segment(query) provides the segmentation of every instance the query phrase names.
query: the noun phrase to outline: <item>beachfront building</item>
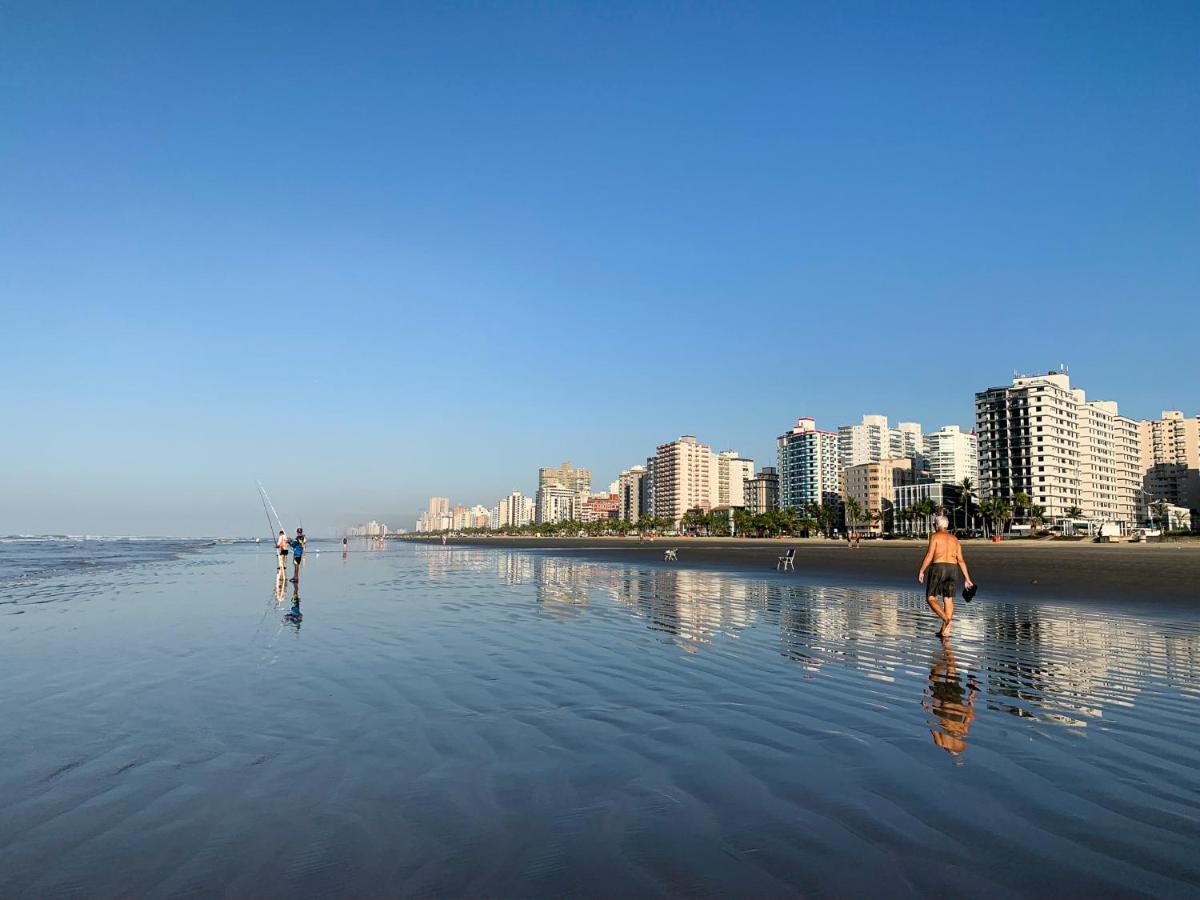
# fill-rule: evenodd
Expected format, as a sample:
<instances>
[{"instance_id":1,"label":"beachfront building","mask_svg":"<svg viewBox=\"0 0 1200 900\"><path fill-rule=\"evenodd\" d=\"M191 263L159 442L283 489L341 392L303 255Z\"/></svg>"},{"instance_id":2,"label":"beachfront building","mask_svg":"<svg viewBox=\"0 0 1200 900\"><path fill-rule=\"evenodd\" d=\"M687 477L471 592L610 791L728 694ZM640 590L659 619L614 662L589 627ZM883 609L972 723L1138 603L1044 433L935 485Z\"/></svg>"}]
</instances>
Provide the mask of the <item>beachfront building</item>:
<instances>
[{"instance_id":1,"label":"beachfront building","mask_svg":"<svg viewBox=\"0 0 1200 900\"><path fill-rule=\"evenodd\" d=\"M1150 504L1160 501L1200 513L1200 416L1187 417L1180 411L1163 411L1159 420L1145 420L1139 423L1139 466L1142 481L1139 494L1140 518L1145 521Z\"/></svg>"},{"instance_id":2,"label":"beachfront building","mask_svg":"<svg viewBox=\"0 0 1200 900\"><path fill-rule=\"evenodd\" d=\"M643 512L642 499L644 492L643 482L646 478L647 470L645 466L637 465L620 473L617 480L617 491L619 502L618 516L622 519L629 522L636 522Z\"/></svg>"},{"instance_id":3,"label":"beachfront building","mask_svg":"<svg viewBox=\"0 0 1200 900\"><path fill-rule=\"evenodd\" d=\"M646 472L642 479L640 503L641 514L652 517L656 516L655 492L654 487L656 463L656 458L652 456L647 458L645 464Z\"/></svg>"},{"instance_id":4,"label":"beachfront building","mask_svg":"<svg viewBox=\"0 0 1200 900\"><path fill-rule=\"evenodd\" d=\"M551 482L538 489L536 500L536 523L541 524L554 523L578 519L582 504L576 491L563 487Z\"/></svg>"},{"instance_id":5,"label":"beachfront building","mask_svg":"<svg viewBox=\"0 0 1200 900\"><path fill-rule=\"evenodd\" d=\"M747 480L745 484L745 509L753 515L761 514L778 508L779 488L779 479L777 469L773 467L763 467L755 476Z\"/></svg>"},{"instance_id":6,"label":"beachfront building","mask_svg":"<svg viewBox=\"0 0 1200 900\"><path fill-rule=\"evenodd\" d=\"M694 436L684 435L677 440L658 446L654 460L654 515L669 519L677 529L685 512L692 509L700 509L707 512L711 507L711 477L712 471L711 450L708 445L698 443Z\"/></svg>"},{"instance_id":7,"label":"beachfront building","mask_svg":"<svg viewBox=\"0 0 1200 900\"><path fill-rule=\"evenodd\" d=\"M720 506L734 508L741 508L745 506L745 482L754 475L754 460L740 457L736 450L725 450L711 456L711 467L709 483L710 490L709 505L713 508Z\"/></svg>"},{"instance_id":8,"label":"beachfront building","mask_svg":"<svg viewBox=\"0 0 1200 900\"><path fill-rule=\"evenodd\" d=\"M976 394L976 430L978 441L981 497L999 497L1011 503L1014 495L1022 492L1030 496L1032 503L1044 506L1047 520L1064 519L1068 510L1080 503L1078 405L1072 393L1068 375L1064 372L1051 372L1045 375L1015 376L1010 386L991 388Z\"/></svg>"},{"instance_id":9,"label":"beachfront building","mask_svg":"<svg viewBox=\"0 0 1200 900\"><path fill-rule=\"evenodd\" d=\"M536 506L534 499L525 497L520 491L513 491L506 497L498 501L495 518L497 523L494 527L519 527L533 522L535 518Z\"/></svg>"},{"instance_id":10,"label":"beachfront building","mask_svg":"<svg viewBox=\"0 0 1200 900\"><path fill-rule=\"evenodd\" d=\"M908 532L929 533L933 531L933 518L939 513L945 514L950 521L952 529L956 527L965 527L966 517L960 486L956 484L929 482L917 482L896 485L893 509L894 530L898 533ZM915 504L927 500L932 503L933 513L921 515L914 519L908 517Z\"/></svg>"},{"instance_id":11,"label":"beachfront building","mask_svg":"<svg viewBox=\"0 0 1200 900\"><path fill-rule=\"evenodd\" d=\"M777 451L779 482L779 505L783 508L791 507L801 511L808 502L827 502L835 504L839 503L839 437L837 433L817 430L814 419L803 416L791 430L777 438Z\"/></svg>"},{"instance_id":12,"label":"beachfront building","mask_svg":"<svg viewBox=\"0 0 1200 900\"><path fill-rule=\"evenodd\" d=\"M1031 504L1043 507L1043 520L1047 525L1070 518L1068 511L1078 508L1084 518L1098 524L1111 521L1125 527L1134 525L1137 489L1136 424L1119 414L1115 401L1087 401L1084 391L1072 388L1066 370L1039 375L1014 377L1011 386L991 388L976 394L976 431L978 439L980 497L998 496L1011 503L1018 492L1028 494Z\"/></svg>"},{"instance_id":13,"label":"beachfront building","mask_svg":"<svg viewBox=\"0 0 1200 900\"><path fill-rule=\"evenodd\" d=\"M946 425L938 430L924 435L924 453L928 477L931 481L943 483L960 483L969 477L978 487L978 440L974 433L963 431L958 425Z\"/></svg>"},{"instance_id":14,"label":"beachfront building","mask_svg":"<svg viewBox=\"0 0 1200 900\"><path fill-rule=\"evenodd\" d=\"M1098 526L1104 523L1116 523L1127 531L1137 526L1137 494L1140 486L1138 423L1119 414L1117 402L1111 401L1087 401L1083 390L1076 389L1071 391L1077 402L1077 418L1079 430L1079 506L1083 518Z\"/></svg>"},{"instance_id":15,"label":"beachfront building","mask_svg":"<svg viewBox=\"0 0 1200 900\"><path fill-rule=\"evenodd\" d=\"M559 467L539 467L538 489L551 484L573 491L583 499L591 492L591 470L574 467L568 462L563 462Z\"/></svg>"},{"instance_id":16,"label":"beachfront building","mask_svg":"<svg viewBox=\"0 0 1200 900\"><path fill-rule=\"evenodd\" d=\"M582 504L579 517L580 522L590 522L619 517L621 504L619 494L614 492L607 494L594 494Z\"/></svg>"},{"instance_id":17,"label":"beachfront building","mask_svg":"<svg viewBox=\"0 0 1200 900\"><path fill-rule=\"evenodd\" d=\"M345 531L345 536L368 537L377 537L386 536L389 532L387 525L373 520L363 524L349 527Z\"/></svg>"},{"instance_id":18,"label":"beachfront building","mask_svg":"<svg viewBox=\"0 0 1200 900\"><path fill-rule=\"evenodd\" d=\"M837 434L839 462L840 468L872 462L877 462L885 458L921 458L925 451L921 424L910 422L899 423L895 429L890 427L886 415L864 415L860 424L839 426Z\"/></svg>"},{"instance_id":19,"label":"beachfront building","mask_svg":"<svg viewBox=\"0 0 1200 900\"><path fill-rule=\"evenodd\" d=\"M848 467L843 472L843 494L846 499L856 501L863 514L859 522L846 524L866 526L867 530L883 530L885 519L891 512L895 504L896 487L903 485L912 485L915 480L914 460L910 458L886 458L877 462L864 463Z\"/></svg>"}]
</instances>

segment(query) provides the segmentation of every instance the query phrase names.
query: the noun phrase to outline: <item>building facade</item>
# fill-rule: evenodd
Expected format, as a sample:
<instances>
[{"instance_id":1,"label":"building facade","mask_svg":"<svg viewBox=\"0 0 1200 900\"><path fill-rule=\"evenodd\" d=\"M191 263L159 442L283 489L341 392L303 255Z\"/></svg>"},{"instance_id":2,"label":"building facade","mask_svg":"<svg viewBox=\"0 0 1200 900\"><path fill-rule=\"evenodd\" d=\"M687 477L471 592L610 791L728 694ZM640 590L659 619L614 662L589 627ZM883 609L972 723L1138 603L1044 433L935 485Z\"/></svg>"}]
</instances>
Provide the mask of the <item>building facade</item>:
<instances>
[{"instance_id":1,"label":"building facade","mask_svg":"<svg viewBox=\"0 0 1200 900\"><path fill-rule=\"evenodd\" d=\"M848 467L843 472L843 488L845 499L856 501L862 513L862 517L858 523L846 523L866 526L870 530L883 530L887 517L895 506L896 487L913 484L915 479L914 459L910 458L886 458L877 462L864 463Z\"/></svg>"},{"instance_id":2,"label":"building facade","mask_svg":"<svg viewBox=\"0 0 1200 900\"><path fill-rule=\"evenodd\" d=\"M711 495L712 453L708 445L698 443L694 436L687 435L656 448L654 467L654 503L655 515L668 519L677 528L684 514L689 510L698 508L707 511L711 508Z\"/></svg>"},{"instance_id":3,"label":"building facade","mask_svg":"<svg viewBox=\"0 0 1200 900\"><path fill-rule=\"evenodd\" d=\"M779 479L777 469L773 467L763 467L755 476L746 481L745 488L745 509L755 516L778 508L779 490Z\"/></svg>"},{"instance_id":4,"label":"building facade","mask_svg":"<svg viewBox=\"0 0 1200 900\"><path fill-rule=\"evenodd\" d=\"M551 482L538 489L536 500L536 510L535 515L537 524L557 523L565 521L578 520L582 505L577 492Z\"/></svg>"},{"instance_id":5,"label":"building facade","mask_svg":"<svg viewBox=\"0 0 1200 900\"><path fill-rule=\"evenodd\" d=\"M886 415L864 415L860 424L839 426L837 434L838 442L839 466L843 469L853 465L879 461L885 458L919 458L926 452L921 424L910 422L899 423L895 429L890 427Z\"/></svg>"},{"instance_id":6,"label":"building facade","mask_svg":"<svg viewBox=\"0 0 1200 900\"><path fill-rule=\"evenodd\" d=\"M618 514L621 519L631 522L636 522L643 512L642 501L644 490L643 482L647 473L646 467L638 465L620 473L617 480L617 492L619 500Z\"/></svg>"},{"instance_id":7,"label":"building facade","mask_svg":"<svg viewBox=\"0 0 1200 900\"><path fill-rule=\"evenodd\" d=\"M894 514L896 531L901 530L905 515L918 501L927 500L931 501L935 510L933 514L923 516L912 523L919 530L928 532L933 530L933 520L939 511L950 519L951 529L961 526L965 527L967 519L961 500L962 495L959 485L955 484L931 482L908 483L895 486Z\"/></svg>"},{"instance_id":8,"label":"building facade","mask_svg":"<svg viewBox=\"0 0 1200 900\"><path fill-rule=\"evenodd\" d=\"M610 494L594 494L582 504L579 520L583 522L589 522L618 517L620 513L621 503L619 493Z\"/></svg>"},{"instance_id":9,"label":"building facade","mask_svg":"<svg viewBox=\"0 0 1200 900\"><path fill-rule=\"evenodd\" d=\"M1113 521L1128 531L1136 525L1137 493L1140 487L1138 423L1119 414L1117 403L1112 401L1087 401L1083 390L1074 390L1079 431L1079 479L1080 499L1078 505L1084 519L1097 524Z\"/></svg>"},{"instance_id":10,"label":"building facade","mask_svg":"<svg viewBox=\"0 0 1200 900\"><path fill-rule=\"evenodd\" d=\"M1159 420L1145 420L1139 423L1139 468L1141 472L1141 491L1139 495L1140 518L1145 521L1150 504L1160 501L1200 513L1200 416L1185 417L1181 411L1163 411Z\"/></svg>"},{"instance_id":11,"label":"building facade","mask_svg":"<svg viewBox=\"0 0 1200 900\"><path fill-rule=\"evenodd\" d=\"M736 508L745 507L745 482L754 475L754 460L740 457L736 450L725 450L711 456L710 489L709 505L714 508L719 506Z\"/></svg>"},{"instance_id":12,"label":"building facade","mask_svg":"<svg viewBox=\"0 0 1200 900\"><path fill-rule=\"evenodd\" d=\"M958 425L946 425L938 430L924 435L924 454L928 478L932 481L942 483L960 483L969 477L978 488L979 480L978 441L974 433L962 431Z\"/></svg>"},{"instance_id":13,"label":"building facade","mask_svg":"<svg viewBox=\"0 0 1200 900\"><path fill-rule=\"evenodd\" d=\"M837 433L818 430L814 419L805 417L799 419L791 430L777 438L777 454L779 481L779 504L781 508L791 507L801 511L808 502L839 503L839 437Z\"/></svg>"}]
</instances>

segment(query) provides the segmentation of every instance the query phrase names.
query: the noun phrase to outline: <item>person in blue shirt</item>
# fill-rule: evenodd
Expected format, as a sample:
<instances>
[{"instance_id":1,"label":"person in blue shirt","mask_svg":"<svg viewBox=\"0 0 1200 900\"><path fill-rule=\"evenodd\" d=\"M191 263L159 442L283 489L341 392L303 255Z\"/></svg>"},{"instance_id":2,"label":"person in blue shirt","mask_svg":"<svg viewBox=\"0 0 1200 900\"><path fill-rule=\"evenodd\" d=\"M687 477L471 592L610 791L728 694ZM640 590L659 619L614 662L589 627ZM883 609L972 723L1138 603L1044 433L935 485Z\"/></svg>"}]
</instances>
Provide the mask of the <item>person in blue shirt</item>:
<instances>
[{"instance_id":1,"label":"person in blue shirt","mask_svg":"<svg viewBox=\"0 0 1200 900\"><path fill-rule=\"evenodd\" d=\"M292 582L298 583L298 575L304 551L305 539L303 535L302 529L298 529L296 538L288 542L293 552L294 572Z\"/></svg>"}]
</instances>

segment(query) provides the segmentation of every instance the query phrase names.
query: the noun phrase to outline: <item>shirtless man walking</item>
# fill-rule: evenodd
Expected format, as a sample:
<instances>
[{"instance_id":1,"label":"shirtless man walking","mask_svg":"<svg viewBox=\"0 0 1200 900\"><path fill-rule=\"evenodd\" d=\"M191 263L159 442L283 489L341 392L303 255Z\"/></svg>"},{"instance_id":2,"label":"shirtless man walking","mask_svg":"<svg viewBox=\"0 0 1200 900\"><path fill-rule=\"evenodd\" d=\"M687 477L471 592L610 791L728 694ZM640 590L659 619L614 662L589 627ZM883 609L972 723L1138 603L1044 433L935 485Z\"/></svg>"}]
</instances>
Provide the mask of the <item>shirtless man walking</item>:
<instances>
[{"instance_id":1,"label":"shirtless man walking","mask_svg":"<svg viewBox=\"0 0 1200 900\"><path fill-rule=\"evenodd\" d=\"M954 612L954 599L957 593L957 577L960 569L964 579L964 586L971 587L973 583L970 577L959 540L948 531L949 521L943 514L935 518L936 530L930 539L929 544L918 574L918 582L924 584L927 569L930 575L926 592L928 605L942 621L942 626L936 634L940 636L950 634Z\"/></svg>"}]
</instances>

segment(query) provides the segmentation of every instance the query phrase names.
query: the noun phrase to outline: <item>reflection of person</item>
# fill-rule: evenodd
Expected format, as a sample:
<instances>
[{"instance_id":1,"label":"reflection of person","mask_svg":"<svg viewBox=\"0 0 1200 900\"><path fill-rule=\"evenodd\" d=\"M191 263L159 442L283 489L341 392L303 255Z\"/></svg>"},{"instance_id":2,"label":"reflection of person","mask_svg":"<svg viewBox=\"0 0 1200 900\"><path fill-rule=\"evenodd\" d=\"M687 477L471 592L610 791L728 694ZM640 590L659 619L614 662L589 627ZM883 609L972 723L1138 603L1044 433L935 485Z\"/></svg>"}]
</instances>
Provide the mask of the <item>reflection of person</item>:
<instances>
[{"instance_id":1,"label":"reflection of person","mask_svg":"<svg viewBox=\"0 0 1200 900\"><path fill-rule=\"evenodd\" d=\"M300 608L300 598L298 594L298 583L293 583L293 590L292 603L288 612L283 616L283 621L293 626L298 633L303 617Z\"/></svg>"},{"instance_id":2,"label":"reflection of person","mask_svg":"<svg viewBox=\"0 0 1200 900\"><path fill-rule=\"evenodd\" d=\"M957 593L957 574L961 570L966 588L973 585L962 552L960 541L948 531L949 521L943 514L935 518L936 531L930 538L929 545L918 574L918 583L924 583L927 569L930 575L926 591L927 603L943 622L938 635L948 635L951 630L954 611L954 598Z\"/></svg>"},{"instance_id":3,"label":"reflection of person","mask_svg":"<svg viewBox=\"0 0 1200 900\"><path fill-rule=\"evenodd\" d=\"M936 718L931 722L930 732L935 744L956 757L965 751L967 734L976 715L975 703L978 686L973 676L968 676L966 690L959 680L954 653L947 638L943 637L942 650L934 656L929 681L928 699L922 706Z\"/></svg>"},{"instance_id":4,"label":"reflection of person","mask_svg":"<svg viewBox=\"0 0 1200 900\"><path fill-rule=\"evenodd\" d=\"M282 566L279 570L276 585L275 598L277 602L283 601L285 595L286 571Z\"/></svg>"}]
</instances>

